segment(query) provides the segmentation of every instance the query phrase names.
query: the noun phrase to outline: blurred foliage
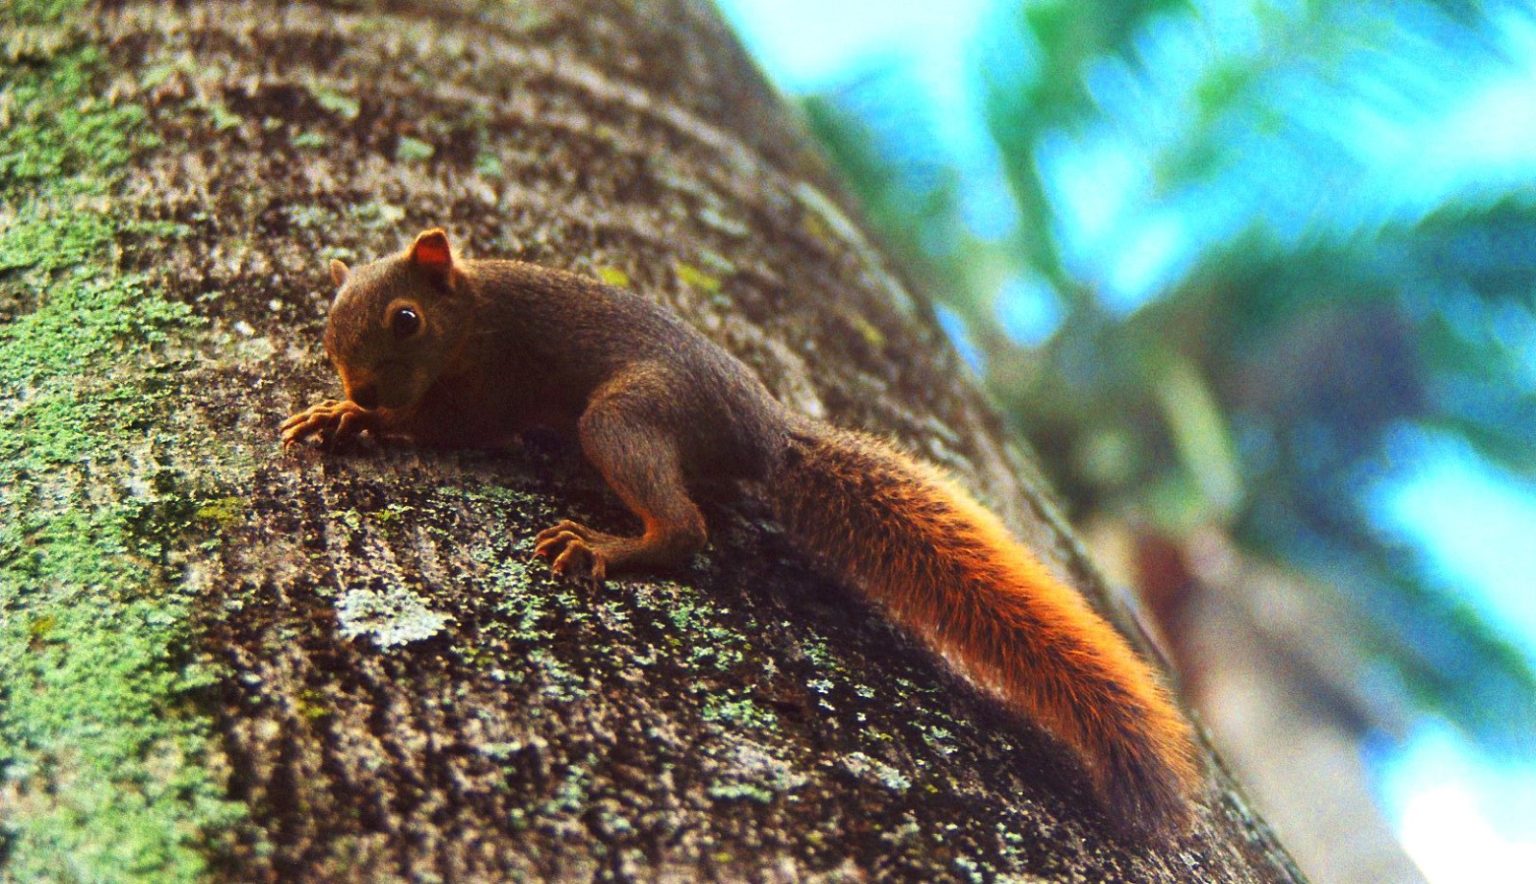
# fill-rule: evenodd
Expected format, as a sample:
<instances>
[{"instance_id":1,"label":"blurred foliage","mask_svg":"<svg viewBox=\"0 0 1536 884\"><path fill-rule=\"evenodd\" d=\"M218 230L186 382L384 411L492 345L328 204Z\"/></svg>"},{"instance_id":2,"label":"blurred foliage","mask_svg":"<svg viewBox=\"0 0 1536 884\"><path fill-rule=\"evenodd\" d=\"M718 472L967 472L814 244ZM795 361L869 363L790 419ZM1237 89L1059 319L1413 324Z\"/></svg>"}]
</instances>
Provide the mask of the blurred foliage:
<instances>
[{"instance_id":1,"label":"blurred foliage","mask_svg":"<svg viewBox=\"0 0 1536 884\"><path fill-rule=\"evenodd\" d=\"M1536 23L1516 6L1474 2L1004 1L977 37L977 64L999 188L1006 188L1016 220L1002 237L982 235L963 216L977 174L932 149L940 123L902 105L910 89L899 66L890 64L805 103L813 126L891 244L920 261L980 345L990 388L1034 443L1075 514L1118 512L1177 534L1219 524L1253 551L1315 574L1357 615L1358 642L1395 670L1407 694L1448 715L1489 745L1536 744L1536 680L1528 659L1446 588L1404 564L1408 556L1369 517L1370 484L1390 471L1387 436L1406 427L1453 436L1521 482L1536 476L1536 197L1532 156L1517 166L1493 149L1501 76L1536 70ZM1040 347L1015 344L996 319L1010 296L1056 299L1064 318Z\"/></svg>"}]
</instances>

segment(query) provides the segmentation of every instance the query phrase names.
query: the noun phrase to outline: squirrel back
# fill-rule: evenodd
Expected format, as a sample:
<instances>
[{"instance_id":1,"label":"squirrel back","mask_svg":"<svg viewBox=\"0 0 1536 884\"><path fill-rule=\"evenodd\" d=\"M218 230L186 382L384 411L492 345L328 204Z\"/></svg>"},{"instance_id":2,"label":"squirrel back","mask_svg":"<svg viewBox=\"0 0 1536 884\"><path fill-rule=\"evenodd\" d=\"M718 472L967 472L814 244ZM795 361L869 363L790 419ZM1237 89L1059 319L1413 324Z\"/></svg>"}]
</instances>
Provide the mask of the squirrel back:
<instances>
[{"instance_id":1,"label":"squirrel back","mask_svg":"<svg viewBox=\"0 0 1536 884\"><path fill-rule=\"evenodd\" d=\"M572 436L599 396L630 402L655 432L676 446L680 469L695 479L762 479L787 413L749 368L666 309L636 294L577 274L520 261L458 258L440 228L422 232L405 252L354 268L332 260L331 275L339 290L329 312L324 347L341 377L348 401L371 413L366 427L437 447L496 447L530 426L545 426ZM326 436L324 422L286 425L289 443L306 434Z\"/></svg>"},{"instance_id":2,"label":"squirrel back","mask_svg":"<svg viewBox=\"0 0 1536 884\"><path fill-rule=\"evenodd\" d=\"M1043 725L1074 750L1089 771L1097 795L1123 827L1137 835L1164 834L1184 828L1190 813L1188 797L1198 782L1191 731L1151 669L1109 625L1011 536L999 520L937 468L911 458L878 439L861 433L809 426L793 438L779 475L768 484L771 503L790 536L839 577L887 610L892 618L1017 712Z\"/></svg>"}]
</instances>

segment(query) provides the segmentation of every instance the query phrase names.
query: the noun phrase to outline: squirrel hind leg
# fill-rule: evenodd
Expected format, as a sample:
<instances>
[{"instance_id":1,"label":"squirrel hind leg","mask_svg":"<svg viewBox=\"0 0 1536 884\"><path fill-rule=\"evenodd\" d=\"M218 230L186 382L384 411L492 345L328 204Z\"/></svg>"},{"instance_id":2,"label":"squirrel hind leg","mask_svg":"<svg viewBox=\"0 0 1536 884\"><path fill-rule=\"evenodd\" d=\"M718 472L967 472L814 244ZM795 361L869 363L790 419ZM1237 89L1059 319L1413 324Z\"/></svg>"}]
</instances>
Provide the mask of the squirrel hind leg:
<instances>
[{"instance_id":1,"label":"squirrel hind leg","mask_svg":"<svg viewBox=\"0 0 1536 884\"><path fill-rule=\"evenodd\" d=\"M543 532L536 541L536 554L551 557L558 572L567 573L570 568L596 578L624 571L681 566L707 543L705 519L688 492L674 435L654 419L658 411L646 398L620 388L619 392L595 397L577 425L582 450L618 496L641 520L645 529L640 537L619 537L567 521Z\"/></svg>"}]
</instances>

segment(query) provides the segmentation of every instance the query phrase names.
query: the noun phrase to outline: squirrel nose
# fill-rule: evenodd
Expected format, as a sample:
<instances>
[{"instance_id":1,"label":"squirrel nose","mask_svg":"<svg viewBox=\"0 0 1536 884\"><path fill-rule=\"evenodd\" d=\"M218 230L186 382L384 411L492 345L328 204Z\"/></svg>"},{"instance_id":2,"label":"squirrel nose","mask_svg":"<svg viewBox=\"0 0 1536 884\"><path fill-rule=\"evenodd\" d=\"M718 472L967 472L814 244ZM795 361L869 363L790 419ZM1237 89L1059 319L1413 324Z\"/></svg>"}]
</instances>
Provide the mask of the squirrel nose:
<instances>
[{"instance_id":1,"label":"squirrel nose","mask_svg":"<svg viewBox=\"0 0 1536 884\"><path fill-rule=\"evenodd\" d=\"M378 395L376 387L370 384L355 388L349 392L349 398L359 406L365 409L375 409L378 405Z\"/></svg>"}]
</instances>

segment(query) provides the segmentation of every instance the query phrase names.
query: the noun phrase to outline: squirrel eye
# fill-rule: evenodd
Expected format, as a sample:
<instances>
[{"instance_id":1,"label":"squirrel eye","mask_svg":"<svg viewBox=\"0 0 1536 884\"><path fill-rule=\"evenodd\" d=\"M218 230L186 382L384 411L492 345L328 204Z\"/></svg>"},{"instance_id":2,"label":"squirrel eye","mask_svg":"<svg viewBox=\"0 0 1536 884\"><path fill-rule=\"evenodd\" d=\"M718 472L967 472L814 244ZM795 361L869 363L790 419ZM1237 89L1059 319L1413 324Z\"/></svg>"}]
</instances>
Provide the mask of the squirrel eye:
<instances>
[{"instance_id":1,"label":"squirrel eye","mask_svg":"<svg viewBox=\"0 0 1536 884\"><path fill-rule=\"evenodd\" d=\"M421 320L418 314L412 307L401 307L395 311L391 319L391 327L396 339L403 339L413 335L421 328Z\"/></svg>"}]
</instances>

